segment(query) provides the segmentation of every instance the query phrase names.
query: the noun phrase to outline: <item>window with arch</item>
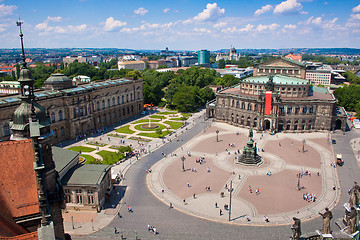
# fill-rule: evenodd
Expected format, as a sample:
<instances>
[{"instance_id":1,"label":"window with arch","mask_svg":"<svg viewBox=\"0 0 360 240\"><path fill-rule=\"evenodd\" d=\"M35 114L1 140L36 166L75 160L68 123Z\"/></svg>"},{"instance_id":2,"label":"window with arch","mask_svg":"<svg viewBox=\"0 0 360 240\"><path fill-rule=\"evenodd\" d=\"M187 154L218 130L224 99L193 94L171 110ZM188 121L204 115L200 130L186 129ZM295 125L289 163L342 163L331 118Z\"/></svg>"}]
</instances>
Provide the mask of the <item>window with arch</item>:
<instances>
[{"instance_id":1,"label":"window with arch","mask_svg":"<svg viewBox=\"0 0 360 240\"><path fill-rule=\"evenodd\" d=\"M286 130L290 130L291 124L291 120L288 120L287 123Z\"/></svg>"},{"instance_id":2,"label":"window with arch","mask_svg":"<svg viewBox=\"0 0 360 240\"><path fill-rule=\"evenodd\" d=\"M287 108L287 114L292 114L292 108L293 107L289 106Z\"/></svg>"},{"instance_id":3,"label":"window with arch","mask_svg":"<svg viewBox=\"0 0 360 240\"><path fill-rule=\"evenodd\" d=\"M3 126L4 136L9 136L10 134L10 127L8 123L7 123Z\"/></svg>"},{"instance_id":4,"label":"window with arch","mask_svg":"<svg viewBox=\"0 0 360 240\"><path fill-rule=\"evenodd\" d=\"M235 105L235 100L232 100L231 108L232 107L236 106Z\"/></svg>"},{"instance_id":5,"label":"window with arch","mask_svg":"<svg viewBox=\"0 0 360 240\"><path fill-rule=\"evenodd\" d=\"M102 109L105 109L105 100L102 100Z\"/></svg>"},{"instance_id":6,"label":"window with arch","mask_svg":"<svg viewBox=\"0 0 360 240\"><path fill-rule=\"evenodd\" d=\"M244 116L241 116L241 123L240 121L241 125L244 125Z\"/></svg>"},{"instance_id":7,"label":"window with arch","mask_svg":"<svg viewBox=\"0 0 360 240\"><path fill-rule=\"evenodd\" d=\"M307 114L307 107L305 105L303 108L303 114Z\"/></svg>"},{"instance_id":8,"label":"window with arch","mask_svg":"<svg viewBox=\"0 0 360 240\"><path fill-rule=\"evenodd\" d=\"M65 130L63 126L60 128L60 132L62 138L63 137L65 136Z\"/></svg>"},{"instance_id":9,"label":"window with arch","mask_svg":"<svg viewBox=\"0 0 360 240\"><path fill-rule=\"evenodd\" d=\"M98 100L97 105L97 110L100 110L100 102Z\"/></svg>"},{"instance_id":10,"label":"window with arch","mask_svg":"<svg viewBox=\"0 0 360 240\"><path fill-rule=\"evenodd\" d=\"M134 94L130 93L130 101L134 100L133 99L133 95Z\"/></svg>"},{"instance_id":11,"label":"window with arch","mask_svg":"<svg viewBox=\"0 0 360 240\"><path fill-rule=\"evenodd\" d=\"M50 116L52 124L53 123L55 122L55 114L53 111Z\"/></svg>"},{"instance_id":12,"label":"window with arch","mask_svg":"<svg viewBox=\"0 0 360 240\"><path fill-rule=\"evenodd\" d=\"M127 93L126 98L126 102L130 101L129 100L129 95Z\"/></svg>"},{"instance_id":13,"label":"window with arch","mask_svg":"<svg viewBox=\"0 0 360 240\"><path fill-rule=\"evenodd\" d=\"M120 97L122 98L122 105L124 102L124 96Z\"/></svg>"},{"instance_id":14,"label":"window with arch","mask_svg":"<svg viewBox=\"0 0 360 240\"><path fill-rule=\"evenodd\" d=\"M295 110L295 114L299 114L300 112L300 107L296 107Z\"/></svg>"},{"instance_id":15,"label":"window with arch","mask_svg":"<svg viewBox=\"0 0 360 240\"><path fill-rule=\"evenodd\" d=\"M110 99L108 99L107 102L108 108L110 108Z\"/></svg>"},{"instance_id":16,"label":"window with arch","mask_svg":"<svg viewBox=\"0 0 360 240\"><path fill-rule=\"evenodd\" d=\"M255 104L254 107L254 111L258 111L258 104Z\"/></svg>"},{"instance_id":17,"label":"window with arch","mask_svg":"<svg viewBox=\"0 0 360 240\"><path fill-rule=\"evenodd\" d=\"M117 105L120 105L120 97L118 95L117 100Z\"/></svg>"},{"instance_id":18,"label":"window with arch","mask_svg":"<svg viewBox=\"0 0 360 240\"><path fill-rule=\"evenodd\" d=\"M246 106L245 102L242 102L242 107L240 108L245 109L246 107Z\"/></svg>"},{"instance_id":19,"label":"window with arch","mask_svg":"<svg viewBox=\"0 0 360 240\"><path fill-rule=\"evenodd\" d=\"M236 108L240 108L240 102L238 100L236 103Z\"/></svg>"},{"instance_id":20,"label":"window with arch","mask_svg":"<svg viewBox=\"0 0 360 240\"><path fill-rule=\"evenodd\" d=\"M127 110L127 114L130 114L130 109L128 105Z\"/></svg>"},{"instance_id":21,"label":"window with arch","mask_svg":"<svg viewBox=\"0 0 360 240\"><path fill-rule=\"evenodd\" d=\"M59 117L59 121L62 121L64 119L63 115L63 111L61 110L60 109L58 113Z\"/></svg>"},{"instance_id":22,"label":"window with arch","mask_svg":"<svg viewBox=\"0 0 360 240\"><path fill-rule=\"evenodd\" d=\"M114 107L115 103L115 98L113 96L112 100L112 104Z\"/></svg>"},{"instance_id":23,"label":"window with arch","mask_svg":"<svg viewBox=\"0 0 360 240\"><path fill-rule=\"evenodd\" d=\"M309 109L309 113L312 114L314 113L314 109L312 105Z\"/></svg>"},{"instance_id":24,"label":"window with arch","mask_svg":"<svg viewBox=\"0 0 360 240\"><path fill-rule=\"evenodd\" d=\"M285 111L284 106L280 106L279 109L279 113L280 115L284 115L285 113Z\"/></svg>"},{"instance_id":25,"label":"window with arch","mask_svg":"<svg viewBox=\"0 0 360 240\"><path fill-rule=\"evenodd\" d=\"M138 99L142 98L141 97L141 93L139 91L138 93Z\"/></svg>"},{"instance_id":26,"label":"window with arch","mask_svg":"<svg viewBox=\"0 0 360 240\"><path fill-rule=\"evenodd\" d=\"M249 118L248 116L246 125L249 126L250 126L251 120L250 116Z\"/></svg>"},{"instance_id":27,"label":"window with arch","mask_svg":"<svg viewBox=\"0 0 360 240\"><path fill-rule=\"evenodd\" d=\"M248 109L247 107L248 110L252 110L252 104L250 102L248 105Z\"/></svg>"}]
</instances>

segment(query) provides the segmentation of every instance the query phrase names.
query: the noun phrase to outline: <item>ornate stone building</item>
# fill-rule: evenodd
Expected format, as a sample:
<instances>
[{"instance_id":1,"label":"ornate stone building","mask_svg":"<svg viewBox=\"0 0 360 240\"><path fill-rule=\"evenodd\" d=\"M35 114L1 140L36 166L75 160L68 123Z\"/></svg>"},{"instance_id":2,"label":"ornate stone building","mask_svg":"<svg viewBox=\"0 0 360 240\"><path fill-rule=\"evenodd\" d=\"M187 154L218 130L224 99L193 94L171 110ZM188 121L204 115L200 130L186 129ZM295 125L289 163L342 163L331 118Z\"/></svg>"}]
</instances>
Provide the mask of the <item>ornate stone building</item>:
<instances>
[{"instance_id":1,"label":"ornate stone building","mask_svg":"<svg viewBox=\"0 0 360 240\"><path fill-rule=\"evenodd\" d=\"M61 74L54 74L45 82L48 90L37 91L34 93L37 100L45 109L51 120L51 130L53 130L52 143L56 143L68 139L73 139L82 134L111 125L127 118L138 115L143 109L143 81L121 78L101 81L69 88L69 82L67 77ZM15 110L20 105L20 99L18 95L11 95L13 96L0 97L0 140L8 140L11 134L10 127L10 121Z\"/></svg>"},{"instance_id":2,"label":"ornate stone building","mask_svg":"<svg viewBox=\"0 0 360 240\"><path fill-rule=\"evenodd\" d=\"M338 129L345 131L346 127L346 117L345 110L336 106L336 99L326 88L322 88L311 86L309 82L304 79L305 75L305 69L300 65L285 59L278 59L258 65L254 70L254 76L243 80L238 84L218 92L215 100L207 104L207 117L234 125L239 126L252 128L259 131L268 130L275 132L284 131L294 132L313 131L328 131ZM286 73L292 76L279 75L266 75L265 73L271 74L282 73ZM294 75L302 78L293 77Z\"/></svg>"}]
</instances>

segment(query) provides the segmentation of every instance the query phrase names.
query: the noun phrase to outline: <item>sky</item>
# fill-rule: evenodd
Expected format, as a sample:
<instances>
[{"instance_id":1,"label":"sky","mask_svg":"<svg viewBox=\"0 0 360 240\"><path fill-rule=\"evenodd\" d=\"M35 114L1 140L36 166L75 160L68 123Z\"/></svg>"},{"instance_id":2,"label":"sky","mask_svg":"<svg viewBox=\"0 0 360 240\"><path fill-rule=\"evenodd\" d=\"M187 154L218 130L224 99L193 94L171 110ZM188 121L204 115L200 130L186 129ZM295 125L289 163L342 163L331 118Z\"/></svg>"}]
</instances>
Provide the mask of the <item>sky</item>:
<instances>
[{"instance_id":1,"label":"sky","mask_svg":"<svg viewBox=\"0 0 360 240\"><path fill-rule=\"evenodd\" d=\"M19 30L15 22L20 18L24 22L22 26L26 48L126 48L138 50L148 49L161 50L167 47L171 50L192 50L207 49L211 51L233 47L240 49L253 48L257 49L266 48L316 48L343 47L360 48L360 0L220 0L214 1L192 0L179 0L175 1L163 0L55 0L0 0L0 48L20 48Z\"/></svg>"}]
</instances>

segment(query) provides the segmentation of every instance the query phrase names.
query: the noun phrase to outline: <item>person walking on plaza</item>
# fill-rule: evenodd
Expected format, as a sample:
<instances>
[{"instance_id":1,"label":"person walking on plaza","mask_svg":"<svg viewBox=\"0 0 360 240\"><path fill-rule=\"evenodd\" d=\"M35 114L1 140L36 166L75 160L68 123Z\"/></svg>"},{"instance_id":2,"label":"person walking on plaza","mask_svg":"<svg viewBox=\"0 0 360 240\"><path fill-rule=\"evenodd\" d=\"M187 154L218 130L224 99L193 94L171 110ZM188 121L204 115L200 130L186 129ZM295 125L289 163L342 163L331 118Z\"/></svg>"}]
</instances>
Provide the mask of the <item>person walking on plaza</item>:
<instances>
[{"instance_id":1,"label":"person walking on plaza","mask_svg":"<svg viewBox=\"0 0 360 240\"><path fill-rule=\"evenodd\" d=\"M222 210L220 208L219 213L221 217L222 215Z\"/></svg>"},{"instance_id":2,"label":"person walking on plaza","mask_svg":"<svg viewBox=\"0 0 360 240\"><path fill-rule=\"evenodd\" d=\"M323 218L323 234L330 234L331 231L330 226L330 221L333 217L332 212L327 208L325 208L325 212L324 214L320 213L319 213Z\"/></svg>"},{"instance_id":3,"label":"person walking on plaza","mask_svg":"<svg viewBox=\"0 0 360 240\"><path fill-rule=\"evenodd\" d=\"M301 220L295 217L293 217L294 223L291 228L293 232L293 236L292 239L295 240L300 240L301 232Z\"/></svg>"}]
</instances>

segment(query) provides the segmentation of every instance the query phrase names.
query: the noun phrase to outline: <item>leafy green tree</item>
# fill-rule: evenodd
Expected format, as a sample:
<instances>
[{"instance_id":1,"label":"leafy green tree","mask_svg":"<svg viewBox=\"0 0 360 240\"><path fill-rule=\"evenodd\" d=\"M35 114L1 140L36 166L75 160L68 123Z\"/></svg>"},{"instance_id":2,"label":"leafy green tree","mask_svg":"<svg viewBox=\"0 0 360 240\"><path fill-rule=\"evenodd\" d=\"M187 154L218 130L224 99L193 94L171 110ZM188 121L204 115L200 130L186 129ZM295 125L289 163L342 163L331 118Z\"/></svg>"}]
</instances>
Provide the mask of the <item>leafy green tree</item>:
<instances>
[{"instance_id":1,"label":"leafy green tree","mask_svg":"<svg viewBox=\"0 0 360 240\"><path fill-rule=\"evenodd\" d=\"M220 69L224 69L225 67L225 60L224 59L220 59L218 62L218 66Z\"/></svg>"},{"instance_id":2,"label":"leafy green tree","mask_svg":"<svg viewBox=\"0 0 360 240\"><path fill-rule=\"evenodd\" d=\"M346 72L342 74L350 83L359 84L360 82L360 77L359 77L350 71L348 69Z\"/></svg>"},{"instance_id":3,"label":"leafy green tree","mask_svg":"<svg viewBox=\"0 0 360 240\"><path fill-rule=\"evenodd\" d=\"M128 72L125 76L136 80L136 79L140 79L142 78L141 73L137 70L132 70Z\"/></svg>"},{"instance_id":4,"label":"leafy green tree","mask_svg":"<svg viewBox=\"0 0 360 240\"><path fill-rule=\"evenodd\" d=\"M360 85L351 84L348 86L344 86L343 88L339 88L335 90L335 95L338 100L338 105L342 106L343 107L348 111L355 111L360 100Z\"/></svg>"},{"instance_id":5,"label":"leafy green tree","mask_svg":"<svg viewBox=\"0 0 360 240\"><path fill-rule=\"evenodd\" d=\"M176 108L177 109L182 112L193 112L195 109L197 105L196 104L196 96L195 87L188 86L184 86L184 87L179 88L178 92L177 92L174 94L172 103Z\"/></svg>"}]
</instances>

